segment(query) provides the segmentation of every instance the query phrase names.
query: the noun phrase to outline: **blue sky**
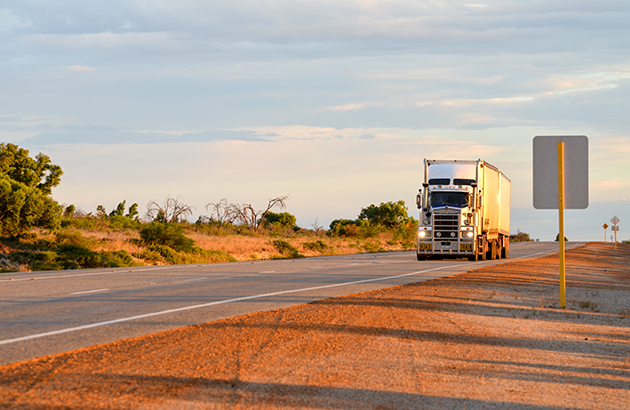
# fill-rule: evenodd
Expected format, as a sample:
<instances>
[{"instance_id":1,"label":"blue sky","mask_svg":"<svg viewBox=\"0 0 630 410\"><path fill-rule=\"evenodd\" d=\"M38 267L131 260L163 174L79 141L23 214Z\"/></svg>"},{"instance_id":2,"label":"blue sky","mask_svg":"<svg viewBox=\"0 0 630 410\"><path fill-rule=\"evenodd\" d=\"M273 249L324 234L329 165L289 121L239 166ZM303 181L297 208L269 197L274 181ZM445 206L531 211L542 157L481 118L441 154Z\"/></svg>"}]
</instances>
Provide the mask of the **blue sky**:
<instances>
[{"instance_id":1,"label":"blue sky","mask_svg":"<svg viewBox=\"0 0 630 410\"><path fill-rule=\"evenodd\" d=\"M143 211L148 202L175 195L196 208L194 217L208 213L204 205L224 199L263 207L269 198L290 194L288 209L305 228L316 220L325 227L334 218L355 218L363 206L404 199L415 216L414 197L421 182L423 158L484 159L500 167L512 180L512 231L519 229L545 241L557 234L557 213L532 208L532 138L537 135L585 135L589 136L590 205L587 210L567 211L567 238L574 240L603 240L602 224L616 214L621 220L619 237L627 239L623 223L630 223L630 4L626 1L336 1L21 1L1 0L0 5L0 139L48 155L65 170L61 185L52 192L57 201L93 212L100 203L110 210L120 201L137 202Z\"/></svg>"}]
</instances>

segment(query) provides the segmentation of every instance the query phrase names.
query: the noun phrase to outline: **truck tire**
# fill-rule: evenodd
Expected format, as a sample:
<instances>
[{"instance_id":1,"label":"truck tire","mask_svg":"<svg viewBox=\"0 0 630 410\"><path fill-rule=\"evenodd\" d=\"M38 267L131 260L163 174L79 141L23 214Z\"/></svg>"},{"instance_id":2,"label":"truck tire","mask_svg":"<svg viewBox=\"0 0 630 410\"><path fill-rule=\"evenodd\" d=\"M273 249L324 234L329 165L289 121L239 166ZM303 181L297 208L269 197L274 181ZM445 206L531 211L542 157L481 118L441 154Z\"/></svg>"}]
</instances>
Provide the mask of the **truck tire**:
<instances>
[{"instance_id":1,"label":"truck tire","mask_svg":"<svg viewBox=\"0 0 630 410\"><path fill-rule=\"evenodd\" d=\"M509 254L509 241L507 245L508 246L503 247L502 252L502 257L505 259L507 259Z\"/></svg>"},{"instance_id":2,"label":"truck tire","mask_svg":"<svg viewBox=\"0 0 630 410\"><path fill-rule=\"evenodd\" d=\"M487 240L485 234L484 234L482 238L482 242L478 253L479 259L483 261L487 260L487 256L486 247Z\"/></svg>"},{"instance_id":3,"label":"truck tire","mask_svg":"<svg viewBox=\"0 0 630 410\"><path fill-rule=\"evenodd\" d=\"M424 261L428 260L428 256L424 255L417 254L416 257L417 255L417 260L420 261Z\"/></svg>"}]
</instances>

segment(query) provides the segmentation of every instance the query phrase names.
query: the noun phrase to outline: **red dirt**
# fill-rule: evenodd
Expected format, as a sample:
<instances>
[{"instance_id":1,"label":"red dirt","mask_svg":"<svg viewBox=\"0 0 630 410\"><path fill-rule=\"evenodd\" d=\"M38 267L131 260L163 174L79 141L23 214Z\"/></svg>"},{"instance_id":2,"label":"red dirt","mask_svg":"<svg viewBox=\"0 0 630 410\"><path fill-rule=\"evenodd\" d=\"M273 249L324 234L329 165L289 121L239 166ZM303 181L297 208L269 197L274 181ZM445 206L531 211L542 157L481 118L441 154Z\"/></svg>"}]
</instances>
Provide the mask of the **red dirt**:
<instances>
[{"instance_id":1,"label":"red dirt","mask_svg":"<svg viewBox=\"0 0 630 410\"><path fill-rule=\"evenodd\" d=\"M536 409L541 408L627 409L630 403L630 245L619 245L615 252L610 244L592 243L567 252L567 309L558 308L558 256L509 263L481 269L447 278L320 301L315 303L203 324L0 367L0 408L49 409L120 409L124 408L163 409L266 408L270 409L335 408L361 409L476 408Z\"/></svg>"}]
</instances>

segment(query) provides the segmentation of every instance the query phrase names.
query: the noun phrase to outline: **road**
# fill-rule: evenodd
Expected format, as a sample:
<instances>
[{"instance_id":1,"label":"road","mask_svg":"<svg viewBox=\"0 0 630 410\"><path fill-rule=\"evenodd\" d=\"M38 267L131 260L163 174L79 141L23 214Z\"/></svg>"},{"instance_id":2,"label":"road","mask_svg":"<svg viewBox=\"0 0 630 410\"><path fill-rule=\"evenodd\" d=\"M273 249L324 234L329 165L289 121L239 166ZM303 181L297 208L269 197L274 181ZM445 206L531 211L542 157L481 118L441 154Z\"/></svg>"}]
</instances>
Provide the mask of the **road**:
<instances>
[{"instance_id":1,"label":"road","mask_svg":"<svg viewBox=\"0 0 630 410\"><path fill-rule=\"evenodd\" d=\"M257 312L283 308L327 298L449 276L485 266L508 262L515 259L545 256L558 250L557 242L511 243L510 258L506 260L475 262L452 260L417 262L414 252L407 252L330 256L301 259L213 264L178 265L147 267L69 271L5 273L0 275L0 365L8 364L43 356L176 328ZM568 249L582 243L567 243Z\"/></svg>"}]
</instances>

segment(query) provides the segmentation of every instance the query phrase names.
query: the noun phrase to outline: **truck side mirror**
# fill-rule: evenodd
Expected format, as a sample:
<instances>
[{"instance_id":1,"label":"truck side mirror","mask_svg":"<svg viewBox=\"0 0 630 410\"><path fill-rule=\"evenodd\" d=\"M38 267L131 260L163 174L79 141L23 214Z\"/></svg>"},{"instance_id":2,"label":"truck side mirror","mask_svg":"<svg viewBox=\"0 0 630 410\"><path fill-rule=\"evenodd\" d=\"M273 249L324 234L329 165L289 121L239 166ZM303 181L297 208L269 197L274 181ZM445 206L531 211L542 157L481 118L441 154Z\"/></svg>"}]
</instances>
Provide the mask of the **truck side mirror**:
<instances>
[{"instance_id":1,"label":"truck side mirror","mask_svg":"<svg viewBox=\"0 0 630 410\"><path fill-rule=\"evenodd\" d=\"M422 191L423 190L419 189L419 192L416 197L416 204L418 209L422 209Z\"/></svg>"}]
</instances>

